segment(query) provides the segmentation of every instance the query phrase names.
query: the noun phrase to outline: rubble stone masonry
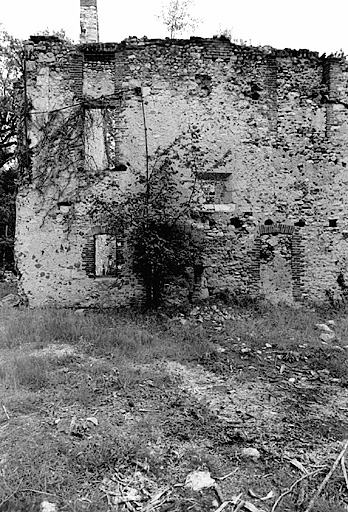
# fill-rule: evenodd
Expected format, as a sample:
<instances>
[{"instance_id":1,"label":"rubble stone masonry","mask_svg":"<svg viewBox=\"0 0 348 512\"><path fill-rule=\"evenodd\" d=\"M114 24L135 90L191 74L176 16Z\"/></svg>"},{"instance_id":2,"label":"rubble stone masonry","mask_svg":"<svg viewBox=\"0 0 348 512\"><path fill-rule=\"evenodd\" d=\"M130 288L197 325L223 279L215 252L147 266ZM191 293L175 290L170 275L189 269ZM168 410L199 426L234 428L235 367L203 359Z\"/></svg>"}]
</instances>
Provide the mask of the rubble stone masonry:
<instances>
[{"instance_id":1,"label":"rubble stone masonry","mask_svg":"<svg viewBox=\"0 0 348 512\"><path fill-rule=\"evenodd\" d=\"M73 46L56 38L32 37L26 46L26 84L28 111L28 147L31 163L18 195L16 252L23 290L32 305L89 306L109 306L143 300L143 287L132 271L121 233L115 233L123 263L118 275L95 276L95 236L106 232L102 224L96 225L87 215L91 192L121 195L137 173L145 173L145 144L141 97L144 101L150 159L160 147L176 146L177 159L175 164L182 177L182 192L189 190L196 175L202 191L194 222L207 239L207 249L203 259L202 294L206 296L226 288L287 302L311 300L318 301L342 295L348 282L348 166L348 64L344 58L320 57L314 52L238 46L223 38L179 40L155 40L130 38L118 44L88 44Z\"/></svg>"}]
</instances>

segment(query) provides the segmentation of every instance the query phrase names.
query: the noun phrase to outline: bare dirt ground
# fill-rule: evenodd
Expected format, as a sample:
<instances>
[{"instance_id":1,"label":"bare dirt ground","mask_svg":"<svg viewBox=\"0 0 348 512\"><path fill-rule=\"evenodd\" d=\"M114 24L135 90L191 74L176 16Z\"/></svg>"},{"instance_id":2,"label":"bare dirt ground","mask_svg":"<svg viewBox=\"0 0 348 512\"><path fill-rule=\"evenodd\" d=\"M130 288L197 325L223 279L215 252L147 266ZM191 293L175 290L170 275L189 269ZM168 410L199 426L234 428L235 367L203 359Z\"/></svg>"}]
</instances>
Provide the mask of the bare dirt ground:
<instances>
[{"instance_id":1,"label":"bare dirt ground","mask_svg":"<svg viewBox=\"0 0 348 512\"><path fill-rule=\"evenodd\" d=\"M260 314L234 315L226 308L222 311L198 310L171 320L168 324L185 333L187 342L197 343L197 333L205 338L204 350L198 350L187 358L180 356L156 357L147 346L147 356L143 361L106 350L91 350L91 343L82 337L74 344L62 343L23 342L10 347L4 345L0 352L1 401L0 408L0 511L41 510L45 501L57 511L222 511L282 512L305 511L311 498L332 466L348 436L348 383L346 372L345 318L335 320L337 333L335 342L322 343L314 327L315 318L296 320L296 316L274 326L267 314L260 323ZM348 511L348 493L343 471L340 464L313 506L313 512ZM212 478L211 485L195 492L184 483L195 470ZM156 330L156 336L165 343L168 328ZM9 334L3 321L3 340ZM279 501L280 496L301 479L290 491ZM143 343L151 346L152 333Z\"/></svg>"}]
</instances>

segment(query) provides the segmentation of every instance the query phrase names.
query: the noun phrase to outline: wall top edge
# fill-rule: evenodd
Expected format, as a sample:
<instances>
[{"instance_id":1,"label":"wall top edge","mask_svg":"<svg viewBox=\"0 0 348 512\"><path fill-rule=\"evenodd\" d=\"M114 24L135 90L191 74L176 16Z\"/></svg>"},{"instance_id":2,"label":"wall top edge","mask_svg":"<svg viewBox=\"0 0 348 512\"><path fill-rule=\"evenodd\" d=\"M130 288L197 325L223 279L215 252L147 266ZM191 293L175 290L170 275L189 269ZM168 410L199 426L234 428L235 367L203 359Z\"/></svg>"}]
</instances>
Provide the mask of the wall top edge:
<instances>
[{"instance_id":1,"label":"wall top edge","mask_svg":"<svg viewBox=\"0 0 348 512\"><path fill-rule=\"evenodd\" d=\"M174 39L168 38L162 39L154 38L154 39L130 37L120 42L92 43L75 44L68 40L61 39L60 37L53 35L31 35L29 40L24 42L24 46L43 45L48 48L52 45L60 45L68 47L78 53L89 55L95 54L130 51L138 51L147 47L182 48L192 48L192 50L201 50L208 53L211 52L217 57L228 58L229 55L236 55L260 58L296 58L319 62L329 62L333 63L348 62L346 56L328 55L324 54L319 57L319 52L312 51L307 49L276 49L270 46L253 46L239 45L224 37L203 38L199 37L191 37L188 39Z\"/></svg>"},{"instance_id":2,"label":"wall top edge","mask_svg":"<svg viewBox=\"0 0 348 512\"><path fill-rule=\"evenodd\" d=\"M73 44L54 35L36 35L31 37L25 44L31 45L47 43L47 45L54 43L66 44L73 47L78 51L87 54L97 52L114 52L128 50L139 50L145 47L155 46L160 47L199 47L205 50L223 49L224 52L234 54L271 56L281 58L306 58L312 60L328 60L339 61L346 60L346 58L323 54L319 57L319 52L312 51L307 49L276 49L270 46L253 46L239 45L224 37L203 38L199 37L191 37L188 39L173 39L169 38L161 39L157 38L149 39L145 37L144 38L130 37L120 42L113 42Z\"/></svg>"}]
</instances>

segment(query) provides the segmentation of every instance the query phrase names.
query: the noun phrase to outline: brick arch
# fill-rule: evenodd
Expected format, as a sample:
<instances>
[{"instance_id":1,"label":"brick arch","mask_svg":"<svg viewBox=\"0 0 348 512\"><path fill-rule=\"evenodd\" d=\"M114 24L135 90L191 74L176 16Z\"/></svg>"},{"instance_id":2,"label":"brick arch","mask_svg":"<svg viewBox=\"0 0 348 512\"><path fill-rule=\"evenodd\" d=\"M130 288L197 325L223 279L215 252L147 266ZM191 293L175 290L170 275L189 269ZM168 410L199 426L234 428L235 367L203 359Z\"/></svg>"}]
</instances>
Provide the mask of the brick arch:
<instances>
[{"instance_id":1,"label":"brick arch","mask_svg":"<svg viewBox=\"0 0 348 512\"><path fill-rule=\"evenodd\" d=\"M258 229L260 235L267 234L286 234L291 235L293 234L295 230L295 226L283 223L273 223L275 224L267 225L260 225Z\"/></svg>"},{"instance_id":2,"label":"brick arch","mask_svg":"<svg viewBox=\"0 0 348 512\"><path fill-rule=\"evenodd\" d=\"M261 261L260 257L261 245L261 239L262 235L271 234L282 234L289 235L291 240L291 268L293 291L293 299L297 302L301 302L304 297L304 292L302 278L304 267L304 251L302 243L302 238L299 227L282 223L276 223L271 225L260 225L254 240L254 246L251 252L250 281L250 289L257 296L260 292L260 283L261 279L260 272Z\"/></svg>"}]
</instances>

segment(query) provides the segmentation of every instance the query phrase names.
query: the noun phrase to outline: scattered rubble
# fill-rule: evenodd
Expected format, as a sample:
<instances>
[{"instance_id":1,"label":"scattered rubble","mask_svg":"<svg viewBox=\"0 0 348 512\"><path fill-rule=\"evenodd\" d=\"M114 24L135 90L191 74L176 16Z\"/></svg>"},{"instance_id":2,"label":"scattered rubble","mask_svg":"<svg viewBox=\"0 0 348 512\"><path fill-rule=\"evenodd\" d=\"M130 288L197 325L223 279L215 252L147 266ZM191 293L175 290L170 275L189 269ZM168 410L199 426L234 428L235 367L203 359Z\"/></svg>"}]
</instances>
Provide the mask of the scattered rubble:
<instances>
[{"instance_id":1,"label":"scattered rubble","mask_svg":"<svg viewBox=\"0 0 348 512\"><path fill-rule=\"evenodd\" d=\"M91 428L98 426L99 423L97 417L77 418L75 415L71 418L59 418L55 420L55 424L56 424L59 431L71 435L82 438L89 433Z\"/></svg>"},{"instance_id":2,"label":"scattered rubble","mask_svg":"<svg viewBox=\"0 0 348 512\"><path fill-rule=\"evenodd\" d=\"M336 337L334 332L325 332L321 334L320 337L321 340L327 343L328 342L334 341Z\"/></svg>"},{"instance_id":3,"label":"scattered rubble","mask_svg":"<svg viewBox=\"0 0 348 512\"><path fill-rule=\"evenodd\" d=\"M57 505L54 503L49 502L47 501L43 501L40 506L40 512L57 512L58 510Z\"/></svg>"},{"instance_id":4,"label":"scattered rubble","mask_svg":"<svg viewBox=\"0 0 348 512\"><path fill-rule=\"evenodd\" d=\"M209 471L194 471L188 475L185 482L186 487L195 491L199 491L205 488L215 487L216 481L211 478Z\"/></svg>"},{"instance_id":5,"label":"scattered rubble","mask_svg":"<svg viewBox=\"0 0 348 512\"><path fill-rule=\"evenodd\" d=\"M317 324L316 323L316 328L322 331L326 332L331 333L333 332L331 328L326 324L323 323L319 324L321 323Z\"/></svg>"},{"instance_id":6,"label":"scattered rubble","mask_svg":"<svg viewBox=\"0 0 348 512\"><path fill-rule=\"evenodd\" d=\"M259 459L260 457L260 452L255 448L250 447L248 448L244 448L241 453L241 455L245 458L252 459L255 461Z\"/></svg>"},{"instance_id":7,"label":"scattered rubble","mask_svg":"<svg viewBox=\"0 0 348 512\"><path fill-rule=\"evenodd\" d=\"M169 486L158 488L156 484L140 471L137 471L130 476L121 475L117 472L109 478L104 477L100 490L106 495L109 506L111 510L124 511L132 510L133 511L150 512L154 511L166 503L172 492L172 487Z\"/></svg>"},{"instance_id":8,"label":"scattered rubble","mask_svg":"<svg viewBox=\"0 0 348 512\"><path fill-rule=\"evenodd\" d=\"M322 323L316 324L316 328L321 331L320 338L322 342L327 343L335 340L336 339L336 335L332 328L328 326L334 326L334 323L335 324L333 320L329 320L326 324Z\"/></svg>"}]
</instances>

